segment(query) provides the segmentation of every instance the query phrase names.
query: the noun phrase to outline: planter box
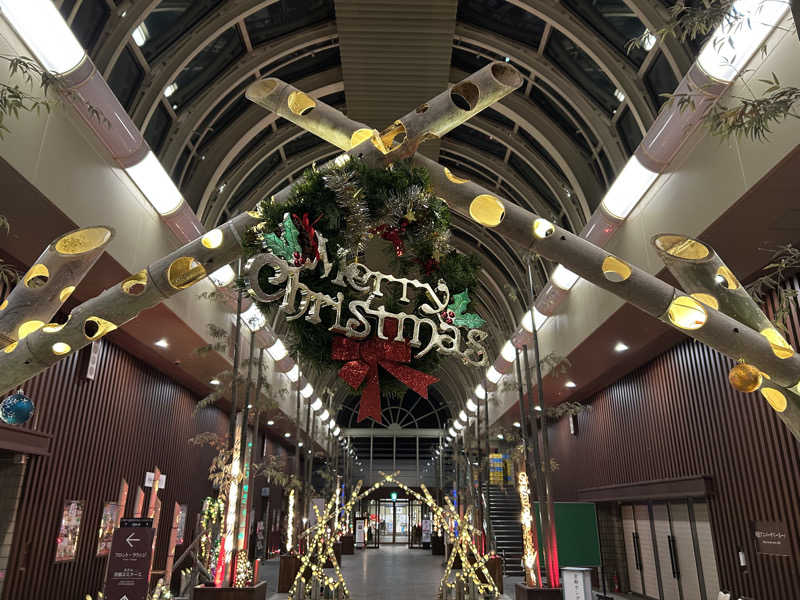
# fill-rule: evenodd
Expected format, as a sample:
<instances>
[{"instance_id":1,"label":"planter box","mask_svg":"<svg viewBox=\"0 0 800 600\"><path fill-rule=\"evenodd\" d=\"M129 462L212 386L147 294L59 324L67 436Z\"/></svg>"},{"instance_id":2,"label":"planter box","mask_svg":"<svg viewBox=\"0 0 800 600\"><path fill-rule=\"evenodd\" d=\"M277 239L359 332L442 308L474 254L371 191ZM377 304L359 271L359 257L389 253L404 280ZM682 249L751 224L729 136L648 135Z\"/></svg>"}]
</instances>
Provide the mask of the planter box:
<instances>
[{"instance_id":1,"label":"planter box","mask_svg":"<svg viewBox=\"0 0 800 600\"><path fill-rule=\"evenodd\" d=\"M279 565L278 585L277 588L278 593L288 593L300 567L301 562L298 557L290 555L281 555Z\"/></svg>"},{"instance_id":2,"label":"planter box","mask_svg":"<svg viewBox=\"0 0 800 600\"><path fill-rule=\"evenodd\" d=\"M562 588L532 588L522 583L516 583L515 588L515 600L562 600L563 597Z\"/></svg>"},{"instance_id":3,"label":"planter box","mask_svg":"<svg viewBox=\"0 0 800 600\"><path fill-rule=\"evenodd\" d=\"M195 587L193 595L194 600L266 600L267 594L267 583L262 581L254 587L240 588L220 588L200 586Z\"/></svg>"}]
</instances>

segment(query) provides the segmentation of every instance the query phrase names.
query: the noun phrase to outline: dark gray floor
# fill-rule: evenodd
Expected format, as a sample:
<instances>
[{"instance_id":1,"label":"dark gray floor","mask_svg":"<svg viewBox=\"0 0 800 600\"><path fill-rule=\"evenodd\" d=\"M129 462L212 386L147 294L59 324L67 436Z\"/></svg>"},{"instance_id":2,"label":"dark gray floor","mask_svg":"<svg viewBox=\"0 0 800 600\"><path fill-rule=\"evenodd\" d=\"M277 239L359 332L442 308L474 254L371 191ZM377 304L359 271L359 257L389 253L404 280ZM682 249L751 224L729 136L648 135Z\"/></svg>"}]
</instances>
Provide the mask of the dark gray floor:
<instances>
[{"instance_id":1,"label":"dark gray floor","mask_svg":"<svg viewBox=\"0 0 800 600\"><path fill-rule=\"evenodd\" d=\"M357 550L355 554L342 556L342 573L351 595L351 600L433 600L436 596L443 571L442 556L431 556L430 551L409 549L404 545L383 545L379 549ZM276 588L278 560L273 560L263 564L261 573L269 582L270 600L284 599L288 595L274 593ZM513 593L513 581L506 581L506 594Z\"/></svg>"}]
</instances>

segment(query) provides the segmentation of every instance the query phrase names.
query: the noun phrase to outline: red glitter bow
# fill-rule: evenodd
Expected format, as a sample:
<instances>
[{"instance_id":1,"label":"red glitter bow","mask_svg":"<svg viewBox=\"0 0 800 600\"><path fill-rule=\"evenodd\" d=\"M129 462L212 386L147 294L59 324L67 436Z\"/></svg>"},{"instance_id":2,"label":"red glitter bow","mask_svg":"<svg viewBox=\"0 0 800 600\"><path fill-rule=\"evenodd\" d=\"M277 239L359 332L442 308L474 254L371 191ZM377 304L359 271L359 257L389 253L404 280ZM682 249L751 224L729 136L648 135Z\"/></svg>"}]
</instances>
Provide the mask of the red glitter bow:
<instances>
[{"instance_id":1,"label":"red glitter bow","mask_svg":"<svg viewBox=\"0 0 800 600\"><path fill-rule=\"evenodd\" d=\"M397 319L385 319L383 331L388 339L384 340L374 337L364 341L358 341L337 335L332 342L332 359L349 361L339 370L339 376L355 390L367 379L366 385L362 394L358 418L358 423L370 416L378 423L382 422L381 415L380 389L378 373L378 364L397 379L424 398L428 398L428 386L437 382L438 378L399 363L409 363L411 359L411 350L408 341L397 342L393 340L397 333Z\"/></svg>"},{"instance_id":2,"label":"red glitter bow","mask_svg":"<svg viewBox=\"0 0 800 600\"><path fill-rule=\"evenodd\" d=\"M405 254L405 246L401 236L405 236L408 223L407 219L401 219L399 226L392 226L385 224L380 225L371 229L370 232L381 236L381 238L392 242L395 250L396 256L401 257Z\"/></svg>"},{"instance_id":3,"label":"red glitter bow","mask_svg":"<svg viewBox=\"0 0 800 600\"><path fill-rule=\"evenodd\" d=\"M320 258L317 239L315 229L314 227L321 217L317 217L312 223L308 213L304 213L301 219L297 214L292 214L292 217L296 226L300 228L305 232L311 256L319 260Z\"/></svg>"}]
</instances>

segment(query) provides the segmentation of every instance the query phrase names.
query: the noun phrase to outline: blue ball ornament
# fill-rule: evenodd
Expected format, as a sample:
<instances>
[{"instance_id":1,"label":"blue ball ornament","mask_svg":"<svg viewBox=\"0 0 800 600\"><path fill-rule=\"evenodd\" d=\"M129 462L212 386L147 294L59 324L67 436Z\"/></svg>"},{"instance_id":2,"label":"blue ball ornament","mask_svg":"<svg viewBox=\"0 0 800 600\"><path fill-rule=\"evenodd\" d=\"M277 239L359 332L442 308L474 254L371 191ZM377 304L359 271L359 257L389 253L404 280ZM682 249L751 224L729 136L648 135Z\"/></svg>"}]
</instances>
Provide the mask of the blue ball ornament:
<instances>
[{"instance_id":1,"label":"blue ball ornament","mask_svg":"<svg viewBox=\"0 0 800 600\"><path fill-rule=\"evenodd\" d=\"M20 390L6 398L0 404L0 419L7 424L12 425L20 425L26 422L32 415L34 411L34 405L31 399L25 395L23 391Z\"/></svg>"}]
</instances>

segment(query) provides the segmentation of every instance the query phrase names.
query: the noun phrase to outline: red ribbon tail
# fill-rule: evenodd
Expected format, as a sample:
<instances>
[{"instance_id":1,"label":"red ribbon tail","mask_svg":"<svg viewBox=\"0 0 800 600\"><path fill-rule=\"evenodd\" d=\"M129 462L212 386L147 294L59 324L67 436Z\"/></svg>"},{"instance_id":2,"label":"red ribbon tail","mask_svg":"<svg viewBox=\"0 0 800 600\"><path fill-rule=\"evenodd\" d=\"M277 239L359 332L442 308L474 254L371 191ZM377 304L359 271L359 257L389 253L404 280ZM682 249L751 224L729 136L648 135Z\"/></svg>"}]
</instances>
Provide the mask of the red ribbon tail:
<instances>
[{"instance_id":1,"label":"red ribbon tail","mask_svg":"<svg viewBox=\"0 0 800 600\"><path fill-rule=\"evenodd\" d=\"M370 367L366 385L362 394L357 422L360 422L367 418L372 417L379 425L382 421L381 414L381 406L380 389L377 364L372 364Z\"/></svg>"},{"instance_id":2,"label":"red ribbon tail","mask_svg":"<svg viewBox=\"0 0 800 600\"><path fill-rule=\"evenodd\" d=\"M381 361L380 365L397 379L424 398L428 399L428 386L433 384L439 381L439 379L423 372L395 362L389 361Z\"/></svg>"}]
</instances>

